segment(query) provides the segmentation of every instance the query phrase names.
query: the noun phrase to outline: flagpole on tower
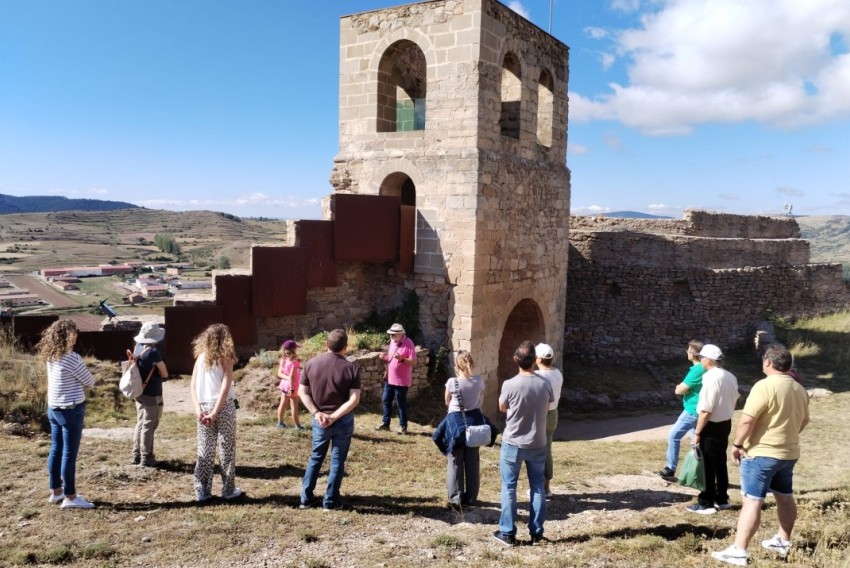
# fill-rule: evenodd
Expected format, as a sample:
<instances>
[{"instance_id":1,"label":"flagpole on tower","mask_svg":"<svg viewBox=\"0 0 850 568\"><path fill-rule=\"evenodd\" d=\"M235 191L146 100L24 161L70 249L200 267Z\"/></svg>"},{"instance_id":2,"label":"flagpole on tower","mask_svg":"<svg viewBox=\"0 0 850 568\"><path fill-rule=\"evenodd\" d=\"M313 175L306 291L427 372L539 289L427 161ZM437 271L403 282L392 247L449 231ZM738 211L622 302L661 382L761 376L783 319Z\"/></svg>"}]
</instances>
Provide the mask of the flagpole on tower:
<instances>
[{"instance_id":1,"label":"flagpole on tower","mask_svg":"<svg viewBox=\"0 0 850 568\"><path fill-rule=\"evenodd\" d=\"M553 5L553 1L555 0L550 0L549 5L550 3L549 26L548 32L551 36L552 30L552 21Z\"/></svg>"}]
</instances>

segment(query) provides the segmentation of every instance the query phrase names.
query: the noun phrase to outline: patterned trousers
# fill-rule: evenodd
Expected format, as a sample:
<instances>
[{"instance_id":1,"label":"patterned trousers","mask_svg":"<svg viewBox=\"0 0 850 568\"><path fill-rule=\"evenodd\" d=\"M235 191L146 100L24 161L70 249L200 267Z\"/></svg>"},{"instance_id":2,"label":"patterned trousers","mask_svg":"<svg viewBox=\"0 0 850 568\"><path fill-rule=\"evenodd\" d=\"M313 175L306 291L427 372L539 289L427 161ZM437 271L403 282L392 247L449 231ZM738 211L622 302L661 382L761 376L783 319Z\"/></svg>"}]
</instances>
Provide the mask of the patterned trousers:
<instances>
[{"instance_id":1,"label":"patterned trousers","mask_svg":"<svg viewBox=\"0 0 850 568\"><path fill-rule=\"evenodd\" d=\"M233 400L228 400L218 416L217 420L208 427L198 421L197 440L197 461L194 473L194 486L197 498L203 500L211 497L216 447L218 446L223 488L222 493L223 498L234 493L235 485L236 455L236 411ZM216 404L212 403L201 403L201 407L204 413L211 412Z\"/></svg>"}]
</instances>

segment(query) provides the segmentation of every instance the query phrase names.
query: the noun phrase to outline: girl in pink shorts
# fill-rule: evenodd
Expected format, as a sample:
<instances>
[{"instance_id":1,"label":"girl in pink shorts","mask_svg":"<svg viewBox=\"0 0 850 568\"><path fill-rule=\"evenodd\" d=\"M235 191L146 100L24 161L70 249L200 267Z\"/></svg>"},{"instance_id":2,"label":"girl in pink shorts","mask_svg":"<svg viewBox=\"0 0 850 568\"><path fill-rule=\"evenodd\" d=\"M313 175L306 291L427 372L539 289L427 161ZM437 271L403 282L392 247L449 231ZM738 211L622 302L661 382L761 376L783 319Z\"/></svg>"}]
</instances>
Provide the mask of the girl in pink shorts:
<instances>
[{"instance_id":1,"label":"girl in pink shorts","mask_svg":"<svg viewBox=\"0 0 850 568\"><path fill-rule=\"evenodd\" d=\"M286 427L283 421L287 401L289 401L294 427L299 430L305 429L300 422L298 389L299 385L300 363L295 351L300 346L293 340L286 340L282 346L282 355L277 376L281 379L278 387L281 392L281 398L277 413L277 428L281 429Z\"/></svg>"}]
</instances>

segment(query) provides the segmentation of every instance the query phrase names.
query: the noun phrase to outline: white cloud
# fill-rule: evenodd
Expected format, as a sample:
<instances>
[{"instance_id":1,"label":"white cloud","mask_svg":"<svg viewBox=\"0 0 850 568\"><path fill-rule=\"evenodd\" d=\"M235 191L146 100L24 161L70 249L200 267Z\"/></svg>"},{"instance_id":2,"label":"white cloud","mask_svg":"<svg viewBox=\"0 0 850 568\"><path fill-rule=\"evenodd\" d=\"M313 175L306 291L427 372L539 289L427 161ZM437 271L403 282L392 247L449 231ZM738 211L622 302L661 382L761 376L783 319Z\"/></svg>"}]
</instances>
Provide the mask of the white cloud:
<instances>
[{"instance_id":1,"label":"white cloud","mask_svg":"<svg viewBox=\"0 0 850 568\"><path fill-rule=\"evenodd\" d=\"M567 150L568 155L585 155L589 153L588 147L582 145L576 144L568 143Z\"/></svg>"},{"instance_id":2,"label":"white cloud","mask_svg":"<svg viewBox=\"0 0 850 568\"><path fill-rule=\"evenodd\" d=\"M571 207L571 215L596 215L612 211L610 207L597 205L591 205L588 206Z\"/></svg>"},{"instance_id":3,"label":"white cloud","mask_svg":"<svg viewBox=\"0 0 850 568\"><path fill-rule=\"evenodd\" d=\"M515 0L509 3L508 7L515 12L526 19L530 20L530 13L528 9L520 2Z\"/></svg>"},{"instance_id":4,"label":"white cloud","mask_svg":"<svg viewBox=\"0 0 850 568\"><path fill-rule=\"evenodd\" d=\"M139 205L154 208L223 208L233 209L254 207L259 206L280 209L294 209L315 207L321 204L321 200L316 198L300 198L288 196L273 196L262 193L252 193L225 199L150 199L133 201Z\"/></svg>"},{"instance_id":5,"label":"white cloud","mask_svg":"<svg viewBox=\"0 0 850 568\"><path fill-rule=\"evenodd\" d=\"M625 12L634 12L640 9L640 0L611 0L611 8L618 11Z\"/></svg>"},{"instance_id":6,"label":"white cloud","mask_svg":"<svg viewBox=\"0 0 850 568\"><path fill-rule=\"evenodd\" d=\"M616 120L649 134L678 135L690 132L695 125L708 122L727 123L753 121L783 127L819 122L850 116L850 53L833 53L834 37L850 38L850 3L845 0L685 0L660 0L658 11L643 13L638 27L616 33L616 54L626 64L627 84L610 83L610 92L592 98L570 92L570 119L580 122L599 119ZM611 6L621 10L637 4L619 0ZM602 66L612 65L612 58L601 58Z\"/></svg>"},{"instance_id":7,"label":"white cloud","mask_svg":"<svg viewBox=\"0 0 850 568\"><path fill-rule=\"evenodd\" d=\"M586 35L592 39L597 40L605 39L609 36L609 32L603 28L590 26L583 29Z\"/></svg>"}]
</instances>

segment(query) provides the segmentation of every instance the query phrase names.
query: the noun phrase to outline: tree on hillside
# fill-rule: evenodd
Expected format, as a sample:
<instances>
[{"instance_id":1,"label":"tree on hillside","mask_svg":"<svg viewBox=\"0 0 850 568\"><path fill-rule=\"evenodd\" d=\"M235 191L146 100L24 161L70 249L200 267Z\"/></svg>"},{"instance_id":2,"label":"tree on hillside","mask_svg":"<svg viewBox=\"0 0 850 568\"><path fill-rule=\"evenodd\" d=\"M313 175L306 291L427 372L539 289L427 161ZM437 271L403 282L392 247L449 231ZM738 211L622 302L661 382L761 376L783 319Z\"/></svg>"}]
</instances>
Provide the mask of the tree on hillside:
<instances>
[{"instance_id":1,"label":"tree on hillside","mask_svg":"<svg viewBox=\"0 0 850 568\"><path fill-rule=\"evenodd\" d=\"M180 250L179 246L173 236L166 233L157 233L154 238L154 244L163 252L174 254L179 254Z\"/></svg>"}]
</instances>

